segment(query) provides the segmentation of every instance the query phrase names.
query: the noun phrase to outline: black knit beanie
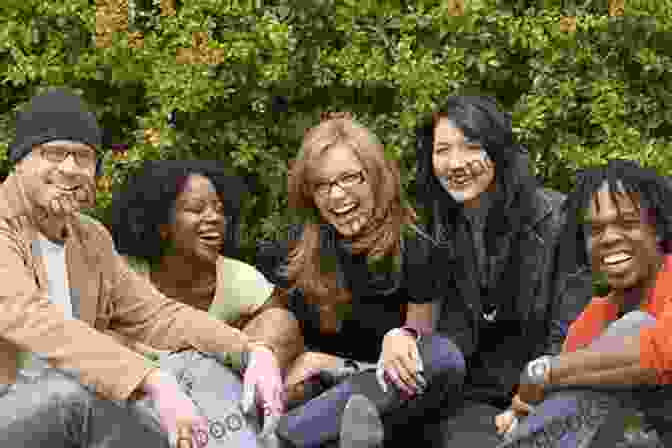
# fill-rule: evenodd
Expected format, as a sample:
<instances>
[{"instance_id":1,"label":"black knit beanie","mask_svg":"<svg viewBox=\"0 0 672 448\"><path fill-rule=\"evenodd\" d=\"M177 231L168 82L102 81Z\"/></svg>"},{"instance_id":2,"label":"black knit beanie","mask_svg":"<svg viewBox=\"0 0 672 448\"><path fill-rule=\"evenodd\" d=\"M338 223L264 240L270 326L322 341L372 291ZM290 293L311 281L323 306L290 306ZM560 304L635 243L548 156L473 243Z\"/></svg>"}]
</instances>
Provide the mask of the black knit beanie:
<instances>
[{"instance_id":1,"label":"black knit beanie","mask_svg":"<svg viewBox=\"0 0 672 448\"><path fill-rule=\"evenodd\" d=\"M32 151L32 147L54 140L67 140L86 144L92 146L98 153L98 162L96 174L100 174L101 160L100 147L102 143L102 132L97 123L95 115L90 111L80 97L64 89L51 89L46 93L33 97L25 109L17 114L15 139L9 147L9 161L15 164Z\"/></svg>"}]
</instances>

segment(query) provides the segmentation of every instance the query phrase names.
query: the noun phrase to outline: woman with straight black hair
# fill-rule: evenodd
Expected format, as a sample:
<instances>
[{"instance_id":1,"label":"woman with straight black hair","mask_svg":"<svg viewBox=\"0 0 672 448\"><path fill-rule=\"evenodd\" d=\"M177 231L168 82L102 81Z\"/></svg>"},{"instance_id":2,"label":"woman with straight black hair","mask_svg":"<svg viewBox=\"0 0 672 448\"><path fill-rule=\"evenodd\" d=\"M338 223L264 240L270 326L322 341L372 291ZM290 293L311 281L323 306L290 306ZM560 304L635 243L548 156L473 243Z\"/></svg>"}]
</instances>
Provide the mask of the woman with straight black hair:
<instances>
[{"instance_id":1,"label":"woman with straight black hair","mask_svg":"<svg viewBox=\"0 0 672 448\"><path fill-rule=\"evenodd\" d=\"M437 243L425 262L429 269L434 269L440 299L437 331L453 340L468 361L463 404L453 399L444 407L451 416L440 425L443 446L482 446L499 440L494 424L494 417L508 406L517 388L520 370L526 361L541 355L559 353L567 328L590 298L591 290L590 274L578 266L561 272L555 267L558 236L564 217L561 211L564 195L540 186L533 175L527 150L514 142L510 115L500 111L494 99L480 96L453 96L441 108L422 122L417 130L417 169L418 201L423 206L428 231Z\"/></svg>"}]
</instances>

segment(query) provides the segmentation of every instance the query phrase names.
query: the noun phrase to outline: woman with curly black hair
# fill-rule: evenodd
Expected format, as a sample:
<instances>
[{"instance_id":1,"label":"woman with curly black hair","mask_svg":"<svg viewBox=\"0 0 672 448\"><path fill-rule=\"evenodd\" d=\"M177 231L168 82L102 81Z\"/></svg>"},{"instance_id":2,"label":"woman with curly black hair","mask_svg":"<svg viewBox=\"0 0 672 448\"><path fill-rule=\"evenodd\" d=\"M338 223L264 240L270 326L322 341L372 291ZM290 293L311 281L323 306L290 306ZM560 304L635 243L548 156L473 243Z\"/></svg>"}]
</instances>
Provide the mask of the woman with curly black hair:
<instances>
[{"instance_id":1,"label":"woman with curly black hair","mask_svg":"<svg viewBox=\"0 0 672 448\"><path fill-rule=\"evenodd\" d=\"M273 297L274 286L255 268L235 258L237 250L241 198L245 191L245 186L239 178L229 175L217 161L147 161L139 172L129 177L128 181L114 196L112 204L112 235L119 252L124 255L137 273L147 276L158 289L166 295L202 310L207 311L230 324L256 336L271 338L287 351L278 354L281 364L287 364L302 347L298 335L298 325L290 313L275 305Z\"/></svg>"}]
</instances>

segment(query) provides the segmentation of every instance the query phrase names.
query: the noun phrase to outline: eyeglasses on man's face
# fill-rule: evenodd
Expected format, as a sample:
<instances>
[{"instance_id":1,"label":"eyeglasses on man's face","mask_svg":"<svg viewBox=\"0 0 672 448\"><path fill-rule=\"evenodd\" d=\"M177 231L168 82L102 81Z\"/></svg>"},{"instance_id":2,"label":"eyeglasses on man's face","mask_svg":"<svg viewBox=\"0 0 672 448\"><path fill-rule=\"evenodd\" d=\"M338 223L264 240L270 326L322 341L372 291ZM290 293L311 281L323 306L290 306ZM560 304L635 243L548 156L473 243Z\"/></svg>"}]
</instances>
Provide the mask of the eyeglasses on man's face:
<instances>
[{"instance_id":1,"label":"eyeglasses on man's face","mask_svg":"<svg viewBox=\"0 0 672 448\"><path fill-rule=\"evenodd\" d=\"M324 198L329 196L334 185L335 185L344 190L349 190L365 182L364 172L360 170L359 172L346 173L338 177L336 180L316 183L314 187L314 195L320 198Z\"/></svg>"},{"instance_id":2,"label":"eyeglasses on man's face","mask_svg":"<svg viewBox=\"0 0 672 448\"><path fill-rule=\"evenodd\" d=\"M43 146L39 148L41 157L46 160L53 163L62 163L68 156L73 155L76 164L81 168L91 168L95 166L97 158L96 154L93 150L87 149L83 149L73 150L55 146Z\"/></svg>"}]
</instances>

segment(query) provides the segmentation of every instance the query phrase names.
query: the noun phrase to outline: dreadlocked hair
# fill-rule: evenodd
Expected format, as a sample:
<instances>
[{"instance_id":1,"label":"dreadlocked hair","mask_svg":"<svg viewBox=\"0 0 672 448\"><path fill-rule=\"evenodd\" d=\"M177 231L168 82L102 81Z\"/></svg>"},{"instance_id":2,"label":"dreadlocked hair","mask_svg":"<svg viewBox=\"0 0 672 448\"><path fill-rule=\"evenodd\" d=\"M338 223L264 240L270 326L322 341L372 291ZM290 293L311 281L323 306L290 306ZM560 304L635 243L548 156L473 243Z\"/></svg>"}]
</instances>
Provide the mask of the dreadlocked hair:
<instances>
[{"instance_id":1,"label":"dreadlocked hair","mask_svg":"<svg viewBox=\"0 0 672 448\"><path fill-rule=\"evenodd\" d=\"M604 166L587 168L578 172L576 187L568 196L563 206L567 218L560 239L560 251L558 255L559 272L564 272L573 267L579 266L590 267L590 257L588 253L583 225L586 218L586 212L595 194L606 181L611 199L616 204L616 195L626 194L634 205L646 209L646 217L654 222L657 235L662 241L662 249L664 253L672 252L670 244L672 240L672 183L667 179L659 175L652 169L642 167L632 160L612 159Z\"/></svg>"}]
</instances>

